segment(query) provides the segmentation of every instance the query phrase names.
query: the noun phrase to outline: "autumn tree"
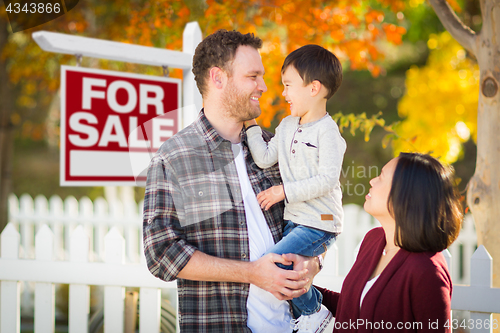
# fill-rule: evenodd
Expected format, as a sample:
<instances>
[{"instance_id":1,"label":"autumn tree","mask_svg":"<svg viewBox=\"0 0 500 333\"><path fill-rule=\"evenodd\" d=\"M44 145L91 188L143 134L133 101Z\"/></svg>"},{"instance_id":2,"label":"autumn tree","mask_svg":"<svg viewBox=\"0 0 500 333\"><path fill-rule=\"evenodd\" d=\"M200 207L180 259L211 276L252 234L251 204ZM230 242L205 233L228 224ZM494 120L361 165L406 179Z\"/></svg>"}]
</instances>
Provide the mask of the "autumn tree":
<instances>
[{"instance_id":1,"label":"autumn tree","mask_svg":"<svg viewBox=\"0 0 500 333\"><path fill-rule=\"evenodd\" d=\"M197 20L205 36L221 28L255 33L265 41L261 52L266 70L266 83L269 89L261 102L265 111L258 120L264 127L269 127L275 116L287 108L281 96L282 91L280 70L284 59L288 53L305 44L321 44L336 53L351 70L368 70L376 77L383 70L378 63L384 56L379 44L382 40L397 44L401 43L402 35L407 31L397 24L402 20L397 18L396 12L404 8L402 0L361 1L357 0L342 0L331 4L316 0L302 0L291 2L287 0L257 0L244 2L236 0L221 1L209 0L205 2L189 1L187 6L178 3L164 0L151 3L147 3L137 9L131 11L131 25L126 29L128 41L143 45L154 45L159 38L143 33L154 26L158 36L164 36L172 31L171 26L181 21L183 26L189 20ZM166 44L168 48L180 49L181 38ZM177 15L177 21L172 20L173 15ZM197 15L190 14L197 8Z\"/></svg>"},{"instance_id":2,"label":"autumn tree","mask_svg":"<svg viewBox=\"0 0 500 333\"><path fill-rule=\"evenodd\" d=\"M14 129L10 118L11 114L14 109L15 99L11 98L14 94L15 87L10 81L5 59L0 56L0 100L2 101L0 104L0 217L0 229L1 231L6 223L7 213L7 202L11 187L11 173L12 163L11 159L12 155L14 133ZM3 49L8 44L9 34L7 26L9 22L4 18L0 18L0 49Z\"/></svg>"},{"instance_id":3,"label":"autumn tree","mask_svg":"<svg viewBox=\"0 0 500 333\"><path fill-rule=\"evenodd\" d=\"M82 1L78 7L57 19L43 25L22 32L12 33L4 6L0 5L0 148L0 232L7 223L7 209L8 197L12 190L11 177L15 134L20 133L34 140L40 140L46 137L45 119L47 115L47 110L53 102L59 87L59 65L63 63L74 62L74 57L63 56L45 52L31 39L31 33L41 29L52 30L65 33L81 34L85 32L94 37L112 39L121 34L123 27L128 24L129 16L127 12L123 10L127 5L129 1L120 0L112 2L92 1Z\"/></svg>"},{"instance_id":4,"label":"autumn tree","mask_svg":"<svg viewBox=\"0 0 500 333\"><path fill-rule=\"evenodd\" d=\"M431 4L444 26L459 43L476 58L479 66L479 91L477 117L477 150L476 171L469 183L467 195L467 202L474 217L478 238L478 243L484 245L493 257L493 285L500 288L500 247L497 242L500 237L500 223L498 222L500 214L500 163L500 96L499 92L500 72L500 32L498 28L500 24L500 0L480 0L482 19L482 26L480 31L476 33L462 23L446 0L429 0Z\"/></svg>"},{"instance_id":5,"label":"autumn tree","mask_svg":"<svg viewBox=\"0 0 500 333\"><path fill-rule=\"evenodd\" d=\"M396 133L408 140L393 140L394 155L398 156L399 152L416 150L422 152L430 152L444 162L453 163L463 155L462 146L471 138L476 141L477 110L479 81L479 68L476 61L467 56L465 51L446 31L439 34L431 34L427 44L430 50L426 65L420 68L414 65L406 72L406 94L399 100L398 113L404 119L397 127Z\"/></svg>"},{"instance_id":6,"label":"autumn tree","mask_svg":"<svg viewBox=\"0 0 500 333\"><path fill-rule=\"evenodd\" d=\"M11 125L14 118L21 127L25 117L19 112L19 103L37 101L40 96L53 96L59 84L57 63L75 62L69 57L63 57L41 51L31 38L33 32L41 29L150 46L181 50L183 27L190 21L197 20L206 36L219 28L234 29L244 32L254 32L264 40L262 54L266 72L267 93L261 102L265 111L258 120L263 126L269 127L272 120L287 113L287 106L281 96L282 91L280 69L286 54L300 46L311 43L320 44L334 51L351 70L366 69L376 76L383 71L379 63L384 56L379 46L379 42L400 43L405 30L400 25L401 19L395 14L403 8L403 0L375 0L371 1L341 0L331 4L316 0L300 0L292 2L285 0L255 0L243 2L237 0L219 1L211 0L203 1L199 0L179 1L170 0L148 1L120 1L107 2L90 0L83 2L67 14L45 25L9 36L4 38L1 66L10 82L18 86L18 93L6 92L6 98L12 106L4 109L3 115ZM161 75L161 69L153 69L128 64L100 61L98 67L118 70L147 71ZM2 181L2 193L11 193L7 181ZM7 145L1 148L3 152L12 151L12 139ZM2 163L9 164L11 153L2 156ZM6 222L6 211L2 212L0 230ZM181 75L175 69L171 75ZM3 15L1 19L5 27L6 20ZM5 206L6 195L2 200Z\"/></svg>"}]
</instances>

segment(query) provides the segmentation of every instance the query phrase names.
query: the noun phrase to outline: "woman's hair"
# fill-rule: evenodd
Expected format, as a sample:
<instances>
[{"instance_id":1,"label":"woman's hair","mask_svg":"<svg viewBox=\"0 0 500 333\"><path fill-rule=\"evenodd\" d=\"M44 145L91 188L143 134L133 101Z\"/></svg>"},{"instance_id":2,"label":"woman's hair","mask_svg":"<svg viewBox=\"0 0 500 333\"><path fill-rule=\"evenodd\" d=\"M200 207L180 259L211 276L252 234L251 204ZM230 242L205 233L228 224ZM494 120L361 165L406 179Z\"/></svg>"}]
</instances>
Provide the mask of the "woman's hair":
<instances>
[{"instance_id":1,"label":"woman's hair","mask_svg":"<svg viewBox=\"0 0 500 333\"><path fill-rule=\"evenodd\" d=\"M426 251L439 252L449 247L458 236L463 218L459 194L454 182L452 167L445 167L437 160L431 156L417 153L401 153L398 158L388 199L388 208L396 222L395 237L395 244L404 249L411 252L422 252Z\"/></svg>"}]
</instances>

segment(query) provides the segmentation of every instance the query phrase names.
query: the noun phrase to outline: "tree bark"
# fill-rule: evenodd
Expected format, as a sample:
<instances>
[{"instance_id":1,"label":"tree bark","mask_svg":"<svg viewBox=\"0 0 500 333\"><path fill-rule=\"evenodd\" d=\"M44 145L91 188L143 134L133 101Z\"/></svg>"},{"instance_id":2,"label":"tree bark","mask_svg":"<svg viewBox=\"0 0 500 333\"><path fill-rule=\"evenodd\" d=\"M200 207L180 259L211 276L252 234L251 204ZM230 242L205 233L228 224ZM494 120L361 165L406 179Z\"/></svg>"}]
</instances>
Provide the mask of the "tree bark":
<instances>
[{"instance_id":1,"label":"tree bark","mask_svg":"<svg viewBox=\"0 0 500 333\"><path fill-rule=\"evenodd\" d=\"M0 233L8 223L8 198L12 189L12 181L11 179L14 135L14 128L11 121L11 117L15 104L14 93L13 95L14 88L8 77L6 60L0 58L0 135ZM0 50L3 50L8 41L8 23L6 19L0 18Z\"/></svg>"},{"instance_id":2,"label":"tree bark","mask_svg":"<svg viewBox=\"0 0 500 333\"><path fill-rule=\"evenodd\" d=\"M444 26L461 45L474 54L478 62L480 70L480 84L477 127L477 156L475 173L469 183L467 195L467 202L474 217L479 245L484 245L493 258L493 286L500 287L500 245L498 241L500 237L500 91L500 0L480 0L483 24L480 32L476 34L462 24L448 5L445 0L429 0Z\"/></svg>"}]
</instances>

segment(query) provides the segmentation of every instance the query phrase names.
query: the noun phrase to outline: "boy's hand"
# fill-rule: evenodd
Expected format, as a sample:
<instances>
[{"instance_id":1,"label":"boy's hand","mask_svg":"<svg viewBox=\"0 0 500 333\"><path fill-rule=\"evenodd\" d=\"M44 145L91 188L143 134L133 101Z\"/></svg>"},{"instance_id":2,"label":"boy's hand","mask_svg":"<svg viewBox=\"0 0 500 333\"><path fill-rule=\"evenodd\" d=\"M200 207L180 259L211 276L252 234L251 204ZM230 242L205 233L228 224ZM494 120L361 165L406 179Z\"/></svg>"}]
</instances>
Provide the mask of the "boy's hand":
<instances>
[{"instance_id":1,"label":"boy's hand","mask_svg":"<svg viewBox=\"0 0 500 333\"><path fill-rule=\"evenodd\" d=\"M257 123L255 119L251 119L253 120L244 121L244 127L247 128L250 126L255 125L257 125Z\"/></svg>"},{"instance_id":2,"label":"boy's hand","mask_svg":"<svg viewBox=\"0 0 500 333\"><path fill-rule=\"evenodd\" d=\"M272 205L285 199L285 197L283 185L278 185L270 188L266 190L261 192L257 195L257 199L262 209L266 210L267 211Z\"/></svg>"}]
</instances>

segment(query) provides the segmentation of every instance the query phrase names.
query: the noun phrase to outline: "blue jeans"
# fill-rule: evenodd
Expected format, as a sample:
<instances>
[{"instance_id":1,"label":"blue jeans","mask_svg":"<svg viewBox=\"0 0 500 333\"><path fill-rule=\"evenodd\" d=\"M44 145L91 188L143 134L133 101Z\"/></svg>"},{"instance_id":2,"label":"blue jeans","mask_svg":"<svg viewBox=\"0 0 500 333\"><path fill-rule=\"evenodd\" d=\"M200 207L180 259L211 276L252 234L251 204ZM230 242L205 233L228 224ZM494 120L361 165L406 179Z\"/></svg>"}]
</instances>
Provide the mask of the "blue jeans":
<instances>
[{"instance_id":1,"label":"blue jeans","mask_svg":"<svg viewBox=\"0 0 500 333\"><path fill-rule=\"evenodd\" d=\"M335 241L338 234L323 231L296 224L290 221L285 221L286 223L282 239L265 253L274 253L281 254L292 253L307 256L317 256L325 252ZM309 315L319 311L322 301L322 295L316 288L311 287L308 292L299 297L292 300L292 309L296 318L302 315ZM293 270L293 265L286 266L277 262L278 266L284 269Z\"/></svg>"}]
</instances>

